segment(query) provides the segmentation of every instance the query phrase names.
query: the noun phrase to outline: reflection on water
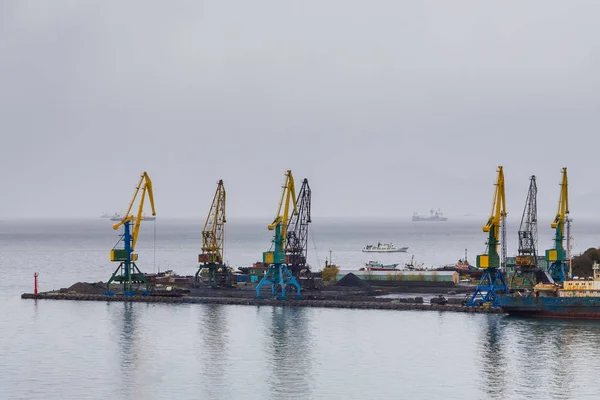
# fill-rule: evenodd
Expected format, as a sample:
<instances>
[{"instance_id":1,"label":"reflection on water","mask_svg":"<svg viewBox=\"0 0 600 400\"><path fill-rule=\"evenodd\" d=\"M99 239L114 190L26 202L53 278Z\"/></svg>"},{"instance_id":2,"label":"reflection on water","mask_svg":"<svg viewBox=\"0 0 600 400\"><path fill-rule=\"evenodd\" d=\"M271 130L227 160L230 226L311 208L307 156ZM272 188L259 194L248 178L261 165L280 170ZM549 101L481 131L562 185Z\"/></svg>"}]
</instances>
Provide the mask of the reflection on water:
<instances>
[{"instance_id":1,"label":"reflection on water","mask_svg":"<svg viewBox=\"0 0 600 400\"><path fill-rule=\"evenodd\" d=\"M123 320L122 329L120 337L120 341L122 349L121 353L121 364L124 373L131 368L134 368L137 360L135 341L135 333L136 329L135 324L135 308L132 302L122 302L123 310L123 314L122 316Z\"/></svg>"},{"instance_id":2,"label":"reflection on water","mask_svg":"<svg viewBox=\"0 0 600 400\"><path fill-rule=\"evenodd\" d=\"M198 343L192 346L198 354L202 370L197 372L202 374L205 383L203 389L208 399L222 398L226 392L227 384L227 373L226 369L229 355L228 340L228 308L221 305L210 304L201 308L202 315L200 319Z\"/></svg>"},{"instance_id":3,"label":"reflection on water","mask_svg":"<svg viewBox=\"0 0 600 400\"><path fill-rule=\"evenodd\" d=\"M554 397L565 398L584 398L582 394L592 388L587 386L581 387L581 381L586 382L588 373L592 380L598 374L581 367L588 364L596 365L600 359L600 349L590 349L590 338L600 335L600 324L596 322L533 319L499 316L487 317L487 323L478 347L481 355L482 375L479 381L480 390L493 398L514 398L533 399Z\"/></svg>"},{"instance_id":4,"label":"reflection on water","mask_svg":"<svg viewBox=\"0 0 600 400\"><path fill-rule=\"evenodd\" d=\"M480 336L478 344L479 352L481 356L480 363L481 379L479 379L480 390L491 398L505 398L505 394L507 382L506 369L507 366L505 352L504 333L501 326L501 319L496 316L491 316L485 320L485 328Z\"/></svg>"},{"instance_id":5,"label":"reflection on water","mask_svg":"<svg viewBox=\"0 0 600 400\"><path fill-rule=\"evenodd\" d=\"M539 396L539 388L543 387L551 393L570 393L574 388L573 383L578 373L578 364L585 358L591 354L587 351L581 352L587 346L584 339L585 325L589 328L595 326L580 321L546 320L515 318L511 322L511 334L518 338L514 351L522 353L521 357L517 358L519 366L531 372L527 373L527 380L532 388L531 397L537 392Z\"/></svg>"},{"instance_id":6,"label":"reflection on water","mask_svg":"<svg viewBox=\"0 0 600 400\"><path fill-rule=\"evenodd\" d=\"M305 308L279 307L272 307L270 311L272 315L268 336L270 343L267 343L266 351L270 359L268 380L271 396L275 398L291 398L306 399L311 397L312 361L313 338L308 317L310 310Z\"/></svg>"},{"instance_id":7,"label":"reflection on water","mask_svg":"<svg viewBox=\"0 0 600 400\"><path fill-rule=\"evenodd\" d=\"M36 320L38 319L38 301L39 300L35 299L32 301L34 302L33 307L33 319Z\"/></svg>"},{"instance_id":8,"label":"reflection on water","mask_svg":"<svg viewBox=\"0 0 600 400\"><path fill-rule=\"evenodd\" d=\"M111 319L118 333L118 341L115 345L118 353L120 370L118 386L121 393L127 398L133 398L136 391L136 374L138 371L138 360L140 356L136 336L138 334L137 323L137 313L140 305L129 302L111 303L107 302L107 309L111 314Z\"/></svg>"}]
</instances>

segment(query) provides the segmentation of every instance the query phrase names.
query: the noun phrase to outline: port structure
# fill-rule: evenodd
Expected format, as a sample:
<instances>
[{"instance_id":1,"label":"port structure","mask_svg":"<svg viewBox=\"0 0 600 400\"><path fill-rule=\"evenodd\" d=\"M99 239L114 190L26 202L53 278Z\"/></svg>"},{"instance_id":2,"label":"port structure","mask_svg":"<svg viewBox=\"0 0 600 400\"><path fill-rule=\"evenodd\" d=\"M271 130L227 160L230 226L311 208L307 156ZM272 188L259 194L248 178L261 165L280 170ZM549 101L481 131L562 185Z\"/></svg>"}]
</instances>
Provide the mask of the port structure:
<instances>
[{"instance_id":1,"label":"port structure","mask_svg":"<svg viewBox=\"0 0 600 400\"><path fill-rule=\"evenodd\" d=\"M291 170L287 170L285 175L286 177L277 214L272 223L268 225L268 229L274 231L272 243L272 250L263 253L263 263L268 266L266 273L256 287L256 298L261 299L262 297L260 293L261 287L267 284L271 284L271 296L275 297L279 300L287 300L286 291L286 286L293 286L296 290L296 299L302 299L300 286L296 279L286 264L286 248L287 228L289 224L290 216L290 212L294 216L298 215L296 200L294 181Z\"/></svg>"},{"instance_id":2,"label":"port structure","mask_svg":"<svg viewBox=\"0 0 600 400\"><path fill-rule=\"evenodd\" d=\"M505 278L502 269L506 265L502 265L500 256L498 253L498 246L501 239L502 243L503 253L505 253L506 244L505 223L507 214L505 200L505 184L503 171L503 167L499 166L497 172L497 181L495 185L495 191L491 215L487 222L483 227L483 231L489 234L486 254L478 255L476 261L477 267L484 270L480 281L475 291L466 305L469 306L480 306L489 302L492 306L499 306L499 297L507 292L507 287ZM501 228L503 233L502 238L499 237ZM502 259L505 260L505 254L502 254Z\"/></svg>"},{"instance_id":3,"label":"port structure","mask_svg":"<svg viewBox=\"0 0 600 400\"><path fill-rule=\"evenodd\" d=\"M312 276L310 269L307 263L308 232L311 221L311 190L307 179L304 179L296 200L297 214L292 214L286 230L285 255L285 261L292 274L297 280L301 282L300 278L303 276L310 280Z\"/></svg>"},{"instance_id":4,"label":"port structure","mask_svg":"<svg viewBox=\"0 0 600 400\"><path fill-rule=\"evenodd\" d=\"M548 271L554 282L561 282L572 279L572 272L567 261L567 253L564 246L565 236L565 225L570 232L570 225L568 201L568 185L567 168L562 168L562 178L560 186L561 187L558 205L558 210L555 218L551 224L551 228L555 230L554 245L552 249L546 250L546 260L549 262Z\"/></svg>"},{"instance_id":5,"label":"port structure","mask_svg":"<svg viewBox=\"0 0 600 400\"><path fill-rule=\"evenodd\" d=\"M224 240L226 217L226 192L224 186L223 181L219 180L213 199L202 233L202 252L198 257L199 267L195 275L194 283L197 288L202 280L200 275L203 270L207 271L209 287L231 287L231 269L224 264Z\"/></svg>"},{"instance_id":6,"label":"port structure","mask_svg":"<svg viewBox=\"0 0 600 400\"><path fill-rule=\"evenodd\" d=\"M515 275L521 279L520 287L531 289L538 282L541 270L538 265L538 229L537 224L538 220L537 211L537 187L535 174L530 177L530 183L525 205L518 233L518 252L515 261L516 266ZM511 287L515 286L511 283Z\"/></svg>"},{"instance_id":7,"label":"port structure","mask_svg":"<svg viewBox=\"0 0 600 400\"><path fill-rule=\"evenodd\" d=\"M123 295L128 296L134 296L142 284L145 286L145 291L141 294L148 295L149 285L145 276L139 269L136 264L138 257L135 249L139 233L140 224L143 218L143 210L146 193L150 201L152 212L152 217L156 215L155 210L152 183L147 173L144 171L141 175L140 179L126 213L124 213L121 221L113 225L113 229L116 230L123 226L123 232L120 236L119 240L110 253L111 262L119 262L119 265L110 278L107 283L107 290L104 295L111 296L115 294L110 290L111 283L116 282L121 283L123 288ZM141 191L140 199L137 213L135 218L131 213L138 195ZM121 244L122 248L116 248Z\"/></svg>"}]
</instances>

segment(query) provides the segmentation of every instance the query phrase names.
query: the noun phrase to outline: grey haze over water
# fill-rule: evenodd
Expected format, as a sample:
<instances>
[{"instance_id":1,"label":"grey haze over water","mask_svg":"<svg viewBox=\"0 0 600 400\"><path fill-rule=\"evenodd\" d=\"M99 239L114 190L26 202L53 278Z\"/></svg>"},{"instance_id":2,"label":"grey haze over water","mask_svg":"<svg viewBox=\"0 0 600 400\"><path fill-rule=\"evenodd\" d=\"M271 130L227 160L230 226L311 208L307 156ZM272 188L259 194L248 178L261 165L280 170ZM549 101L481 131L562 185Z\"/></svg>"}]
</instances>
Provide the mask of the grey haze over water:
<instances>
[{"instance_id":1,"label":"grey haze over water","mask_svg":"<svg viewBox=\"0 0 600 400\"><path fill-rule=\"evenodd\" d=\"M20 293L32 291L33 271L39 271L40 290L58 289L79 281L105 281L116 267L109 259L109 250L119 237L109 221L97 218L93 220L47 221L0 221L0 231L0 301L4 306L0 325L0 399L76 398L140 399L426 399L596 399L599 388L596 377L600 368L599 324L595 322L530 320L494 315L470 315L452 312L310 309L277 307L186 305L30 300L20 300ZM359 249L367 242L386 237L409 243L417 261L451 262L462 255L463 247L469 247L473 254L484 250L485 237L479 222L429 224L404 221L374 223L338 220L314 222L315 244L321 256L332 248L335 261L346 267L358 266L365 258ZM161 271L170 266L180 273L194 273L201 237L202 221L156 220L156 247L151 223L143 223L139 245L139 267L146 272L153 271L154 249ZM228 227L226 257L234 264L255 261L268 248L272 232L261 222L233 223ZM574 235L582 247L598 241L595 225L574 224ZM404 262L411 254L399 254L384 260ZM313 264L316 252L311 245L308 259ZM549 235L541 234L542 247L548 244ZM516 244L509 241L510 253Z\"/></svg>"},{"instance_id":2,"label":"grey haze over water","mask_svg":"<svg viewBox=\"0 0 600 400\"><path fill-rule=\"evenodd\" d=\"M308 178L314 191L315 216L405 216L439 207L452 217L468 213L487 216L498 164L505 166L508 212L520 212L531 173L539 176L540 212L551 216L556 206L561 166L569 167L572 212L584 217L596 215L597 204L599 101L598 1L481 2L477 1L323 1L285 2L269 0L249 2L181 1L174 4L154 1L58 1L35 3L10 0L0 3L0 181L5 189L0 199L0 217L44 216L89 217L125 209L139 173L146 169L154 180L158 214L167 217L204 216L218 179L226 180L229 216L272 218L285 169L292 169L297 179Z\"/></svg>"},{"instance_id":3,"label":"grey haze over water","mask_svg":"<svg viewBox=\"0 0 600 400\"><path fill-rule=\"evenodd\" d=\"M329 250L342 266L359 267L365 260L359 249L369 242L390 240L410 247L409 253L380 261L404 263L414 253L416 261L437 265L455 262L467 247L471 260L486 247L482 226L490 212L497 165L505 166L510 254L516 249L515 236L531 174L538 176L541 250L551 246L550 221L556 211L561 167L568 167L575 252L597 245L598 154L600 65L598 1L483 2L479 1L274 1L97 1L57 0L49 2L0 1L0 273L0 300L4 306L0 327L0 399L65 398L163 399L180 398L336 398L481 399L597 398L600 357L597 323L523 320L496 316L425 312L401 312L222 306L25 301L18 296L32 288L32 273L39 270L41 290L68 286L77 281L106 280L114 268L107 255L119 236L99 214L124 211L141 171L148 171L154 183L158 218L154 226L143 225L138 249L142 271L171 268L181 273L194 273L202 225L218 179L224 179L228 195L227 258L235 267L256 261L271 243L266 226L274 216L285 169L292 169L298 183L307 177L313 190L313 223L308 262L321 266ZM446 225L410 225L410 214L440 207L450 219Z\"/></svg>"}]
</instances>

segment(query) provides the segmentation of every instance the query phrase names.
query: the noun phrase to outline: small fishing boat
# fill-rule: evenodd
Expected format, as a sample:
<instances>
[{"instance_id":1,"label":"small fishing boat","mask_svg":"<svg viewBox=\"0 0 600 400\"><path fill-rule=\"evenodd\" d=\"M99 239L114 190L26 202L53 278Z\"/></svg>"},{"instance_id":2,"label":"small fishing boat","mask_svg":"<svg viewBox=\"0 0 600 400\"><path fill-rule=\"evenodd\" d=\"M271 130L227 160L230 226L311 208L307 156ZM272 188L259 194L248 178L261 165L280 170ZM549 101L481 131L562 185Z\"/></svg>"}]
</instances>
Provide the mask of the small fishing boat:
<instances>
[{"instance_id":1,"label":"small fishing boat","mask_svg":"<svg viewBox=\"0 0 600 400\"><path fill-rule=\"evenodd\" d=\"M384 264L377 261L370 261L367 263L365 263L365 267L360 268L359 270L364 271L364 270L377 271L387 271L396 270L396 268L399 264L395 263L389 264Z\"/></svg>"}]
</instances>

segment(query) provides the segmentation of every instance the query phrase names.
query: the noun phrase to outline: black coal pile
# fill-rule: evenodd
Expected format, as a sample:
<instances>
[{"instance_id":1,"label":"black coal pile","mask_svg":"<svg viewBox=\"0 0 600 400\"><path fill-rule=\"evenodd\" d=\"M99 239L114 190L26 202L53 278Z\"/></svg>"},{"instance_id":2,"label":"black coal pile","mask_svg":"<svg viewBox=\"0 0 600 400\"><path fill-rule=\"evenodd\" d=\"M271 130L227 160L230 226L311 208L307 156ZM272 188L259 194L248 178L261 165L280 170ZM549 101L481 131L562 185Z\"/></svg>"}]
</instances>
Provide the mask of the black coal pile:
<instances>
[{"instance_id":1,"label":"black coal pile","mask_svg":"<svg viewBox=\"0 0 600 400\"><path fill-rule=\"evenodd\" d=\"M346 275L335 284L336 286L355 287L361 288L364 289L370 289L371 287L369 284L362 280L352 273L349 273Z\"/></svg>"},{"instance_id":2,"label":"black coal pile","mask_svg":"<svg viewBox=\"0 0 600 400\"><path fill-rule=\"evenodd\" d=\"M67 289L65 290L68 292L74 292L80 294L104 294L106 291L106 285L102 283L95 283L77 282Z\"/></svg>"}]
</instances>

